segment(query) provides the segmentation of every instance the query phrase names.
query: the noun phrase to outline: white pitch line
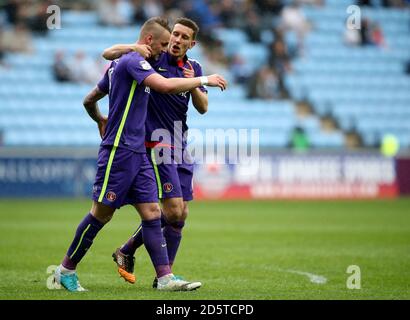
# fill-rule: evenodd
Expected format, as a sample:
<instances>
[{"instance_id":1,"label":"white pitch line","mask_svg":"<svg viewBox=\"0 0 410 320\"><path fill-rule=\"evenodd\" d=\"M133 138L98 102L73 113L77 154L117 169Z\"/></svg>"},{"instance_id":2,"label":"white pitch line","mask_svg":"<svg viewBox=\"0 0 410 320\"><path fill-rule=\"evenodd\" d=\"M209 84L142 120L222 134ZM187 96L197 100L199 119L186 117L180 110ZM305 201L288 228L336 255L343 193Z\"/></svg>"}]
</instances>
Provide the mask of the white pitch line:
<instances>
[{"instance_id":1,"label":"white pitch line","mask_svg":"<svg viewBox=\"0 0 410 320\"><path fill-rule=\"evenodd\" d=\"M280 269L280 271L297 274L305 276L309 278L310 282L317 284L324 284L327 282L327 278L323 276L319 275L317 275L307 272L289 269L283 270L285 269Z\"/></svg>"}]
</instances>

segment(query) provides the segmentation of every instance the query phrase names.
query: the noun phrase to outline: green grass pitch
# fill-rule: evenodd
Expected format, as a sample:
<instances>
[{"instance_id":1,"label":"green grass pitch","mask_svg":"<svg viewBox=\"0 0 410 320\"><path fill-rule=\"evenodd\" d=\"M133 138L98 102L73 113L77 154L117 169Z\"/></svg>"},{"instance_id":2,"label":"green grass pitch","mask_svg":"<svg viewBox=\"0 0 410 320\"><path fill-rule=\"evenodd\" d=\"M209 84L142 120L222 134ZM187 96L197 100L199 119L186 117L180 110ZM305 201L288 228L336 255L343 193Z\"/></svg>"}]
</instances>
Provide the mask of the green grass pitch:
<instances>
[{"instance_id":1,"label":"green grass pitch","mask_svg":"<svg viewBox=\"0 0 410 320\"><path fill-rule=\"evenodd\" d=\"M144 247L136 252L136 282L133 286L124 282L118 275L110 254L131 235L139 223L139 218L131 206L118 211L111 222L100 232L90 250L78 268L80 282L90 291L83 293L70 293L63 290L51 290L47 288L47 266L59 264L71 241L78 223L90 208L90 200L39 200L1 199L0 204L0 299L124 299L143 300L196 299L200 300L265 299L410 299L410 199L366 201L243 201L219 202L193 202L184 235L174 268L174 273L190 279L203 281L203 288L194 292L158 292L151 288L154 271ZM349 265L358 265L361 273L361 289L348 289L346 285L350 274L346 272ZM310 282L309 274L327 278L325 283Z\"/></svg>"}]
</instances>

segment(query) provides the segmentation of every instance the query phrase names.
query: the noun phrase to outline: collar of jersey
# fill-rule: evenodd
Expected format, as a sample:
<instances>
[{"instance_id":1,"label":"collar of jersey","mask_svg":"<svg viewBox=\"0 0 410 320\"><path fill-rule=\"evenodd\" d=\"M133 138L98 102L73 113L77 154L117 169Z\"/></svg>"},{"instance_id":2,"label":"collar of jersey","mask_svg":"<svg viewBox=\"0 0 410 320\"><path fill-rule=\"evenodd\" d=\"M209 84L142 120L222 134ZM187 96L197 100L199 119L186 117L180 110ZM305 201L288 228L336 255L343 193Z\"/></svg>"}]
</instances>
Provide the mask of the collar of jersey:
<instances>
[{"instance_id":1,"label":"collar of jersey","mask_svg":"<svg viewBox=\"0 0 410 320\"><path fill-rule=\"evenodd\" d=\"M177 66L177 61L172 55L167 52L167 59L169 64L172 65ZM183 61L185 65L188 60L188 56L186 54L183 58Z\"/></svg>"}]
</instances>

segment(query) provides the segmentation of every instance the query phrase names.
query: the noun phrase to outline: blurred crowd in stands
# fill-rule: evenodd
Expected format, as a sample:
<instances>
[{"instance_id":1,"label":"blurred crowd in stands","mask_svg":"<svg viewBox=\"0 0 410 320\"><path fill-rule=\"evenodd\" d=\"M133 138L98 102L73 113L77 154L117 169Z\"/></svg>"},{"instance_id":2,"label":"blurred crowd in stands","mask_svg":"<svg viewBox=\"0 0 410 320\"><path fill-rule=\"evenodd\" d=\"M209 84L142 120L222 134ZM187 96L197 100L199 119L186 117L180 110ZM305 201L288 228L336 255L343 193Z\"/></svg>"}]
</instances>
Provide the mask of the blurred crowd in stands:
<instances>
[{"instance_id":1,"label":"blurred crowd in stands","mask_svg":"<svg viewBox=\"0 0 410 320\"><path fill-rule=\"evenodd\" d=\"M186 16L196 21L200 27L199 40L203 48L208 73L225 70L233 75L235 82L247 85L249 98L270 99L288 98L288 93L284 84L284 75L292 70L292 59L304 54L304 39L313 27L304 15L300 5L323 6L325 0L297 0L293 1L277 0L118 0L62 0L58 1L42 0L7 0L2 2L0 16L0 61L5 52L19 52L28 53L33 52L32 35L46 35L48 31L46 24L48 5L57 4L63 10L67 8L78 10L97 10L100 24L110 26L121 26L140 25L149 17L161 15L166 16L172 21L177 17ZM218 28L234 28L243 30L251 42L265 45L268 49L269 57L267 61L261 63L257 70L250 69L244 57L234 54L228 57L223 50L223 39L218 39L213 31ZM54 69L56 80L61 81L94 82L101 66L99 61L95 61L80 51L69 57L62 51L55 54ZM347 45L371 45L386 46L380 26L364 17L361 30L347 30L344 36ZM387 7L408 5L408 0L381 0L382 4ZM294 46L289 46L284 39L291 33L296 40ZM358 0L357 5L372 6L373 0Z\"/></svg>"},{"instance_id":2,"label":"blurred crowd in stands","mask_svg":"<svg viewBox=\"0 0 410 320\"><path fill-rule=\"evenodd\" d=\"M47 7L53 3L50 1L26 1L11 0L7 1L3 1L1 5L0 18L0 61L2 60L5 53L8 52L16 52L29 53L33 52L33 47L31 38L33 34L42 35L46 34L48 30L46 22L48 16L47 11Z\"/></svg>"},{"instance_id":3,"label":"blurred crowd in stands","mask_svg":"<svg viewBox=\"0 0 410 320\"><path fill-rule=\"evenodd\" d=\"M70 82L96 84L101 79L101 75L104 74L106 64L100 56L93 58L89 56L84 52L80 50L69 56L62 50L55 52L53 67L53 72L55 79L59 82Z\"/></svg>"},{"instance_id":4,"label":"blurred crowd in stands","mask_svg":"<svg viewBox=\"0 0 410 320\"><path fill-rule=\"evenodd\" d=\"M123 25L142 24L149 16L162 15L169 17L171 21L180 16L187 16L195 20L199 25L201 29L199 36L205 58L203 62L208 73L227 71L231 73L236 83L244 84L247 88L249 98L266 99L280 99L289 97L284 82L285 73L292 72L292 60L304 54L304 39L313 27L304 15L301 6L306 5L320 7L324 5L325 0L298 0L294 1L274 0L181 0L177 1L171 0L104 0L98 2L98 11L101 24L106 25ZM255 70L249 67L245 57L236 54L226 55L223 49L223 39L218 39L213 31L219 28L233 28L243 30L246 34L250 42L265 45L269 53L268 60L260 62L260 67ZM345 40L348 45L369 45L386 46L380 26L366 18L362 21L362 29L345 33ZM386 7L405 6L407 1L403 0L381 0L382 5ZM290 47L285 39L290 33L295 39L295 45ZM356 4L372 6L373 0L358 0Z\"/></svg>"},{"instance_id":5,"label":"blurred crowd in stands","mask_svg":"<svg viewBox=\"0 0 410 320\"><path fill-rule=\"evenodd\" d=\"M384 38L383 32L379 24L371 21L368 17L363 17L361 23L360 29L350 28L346 28L344 35L344 41L346 45L353 46L364 46L373 45L385 48L387 48L386 42Z\"/></svg>"}]
</instances>

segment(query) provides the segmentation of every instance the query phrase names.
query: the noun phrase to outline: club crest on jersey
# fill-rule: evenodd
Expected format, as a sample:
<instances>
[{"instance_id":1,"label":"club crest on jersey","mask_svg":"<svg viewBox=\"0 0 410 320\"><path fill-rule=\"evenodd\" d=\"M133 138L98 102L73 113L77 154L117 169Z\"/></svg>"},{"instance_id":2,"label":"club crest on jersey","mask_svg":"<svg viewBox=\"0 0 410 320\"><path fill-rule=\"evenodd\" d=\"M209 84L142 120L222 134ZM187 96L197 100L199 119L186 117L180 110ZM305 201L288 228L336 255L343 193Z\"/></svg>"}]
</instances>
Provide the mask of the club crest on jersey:
<instances>
[{"instance_id":1,"label":"club crest on jersey","mask_svg":"<svg viewBox=\"0 0 410 320\"><path fill-rule=\"evenodd\" d=\"M168 193L172 191L173 189L173 185L171 183L167 182L163 184L163 188L164 192Z\"/></svg>"},{"instance_id":2,"label":"club crest on jersey","mask_svg":"<svg viewBox=\"0 0 410 320\"><path fill-rule=\"evenodd\" d=\"M141 66L144 70L150 70L151 68L151 66L147 61L143 60L139 62Z\"/></svg>"},{"instance_id":3,"label":"club crest on jersey","mask_svg":"<svg viewBox=\"0 0 410 320\"><path fill-rule=\"evenodd\" d=\"M110 191L106 193L106 197L108 201L112 202L116 200L116 194L114 192Z\"/></svg>"}]
</instances>

